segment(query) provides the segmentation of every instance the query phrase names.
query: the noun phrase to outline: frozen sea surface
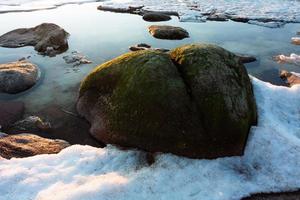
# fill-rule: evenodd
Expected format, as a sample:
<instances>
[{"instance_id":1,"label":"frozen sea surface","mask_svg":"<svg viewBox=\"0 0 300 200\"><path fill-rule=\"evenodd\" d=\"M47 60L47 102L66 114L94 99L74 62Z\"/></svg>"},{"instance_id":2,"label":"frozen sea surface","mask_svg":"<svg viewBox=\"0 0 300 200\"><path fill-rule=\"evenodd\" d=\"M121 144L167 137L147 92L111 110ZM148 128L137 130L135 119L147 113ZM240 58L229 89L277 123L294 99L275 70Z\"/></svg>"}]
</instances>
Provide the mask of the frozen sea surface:
<instances>
[{"instance_id":1,"label":"frozen sea surface","mask_svg":"<svg viewBox=\"0 0 300 200\"><path fill-rule=\"evenodd\" d=\"M244 156L240 157L222 158L211 160L201 160L179 157L169 154L161 154L156 157L156 162L151 166L146 165L144 153L135 150L123 151L111 146L101 149L88 146L72 146L55 155L41 155L22 159L0 160L0 200L25 200L29 199L38 200L92 200L96 199L117 200L145 200L153 199L162 200L172 199L176 200L189 199L224 200L238 200L253 193L262 192L275 192L299 189L300 185L300 104L300 84L290 88L279 86L275 86L252 77L259 115L258 125L252 128Z\"/></svg>"},{"instance_id":2,"label":"frozen sea surface","mask_svg":"<svg viewBox=\"0 0 300 200\"><path fill-rule=\"evenodd\" d=\"M300 0L0 0L0 12L9 12L27 10L25 11L31 10L53 8L62 5L72 3L79 3L90 2L105 1L104 4L116 7L122 7L130 5L144 5L146 10L152 10L175 11L179 12L181 21L196 21L200 22L205 21L204 13L209 13L213 12L225 14L232 16L246 17L252 20L251 23L254 24L271 27L277 27L286 22L300 22ZM272 20L277 22L265 23L260 22L260 20L267 21Z\"/></svg>"},{"instance_id":3,"label":"frozen sea surface","mask_svg":"<svg viewBox=\"0 0 300 200\"><path fill-rule=\"evenodd\" d=\"M179 12L182 21L205 21L203 14L215 12L232 16L245 17L254 21L250 22L255 24L257 20L269 21L267 20L290 22L300 22L300 0L123 0L125 1L117 0L110 0L104 4L116 6L137 5L144 5L146 10L152 10L175 11ZM258 25L263 25L272 27L276 27L276 25L272 24L257 22Z\"/></svg>"}]
</instances>

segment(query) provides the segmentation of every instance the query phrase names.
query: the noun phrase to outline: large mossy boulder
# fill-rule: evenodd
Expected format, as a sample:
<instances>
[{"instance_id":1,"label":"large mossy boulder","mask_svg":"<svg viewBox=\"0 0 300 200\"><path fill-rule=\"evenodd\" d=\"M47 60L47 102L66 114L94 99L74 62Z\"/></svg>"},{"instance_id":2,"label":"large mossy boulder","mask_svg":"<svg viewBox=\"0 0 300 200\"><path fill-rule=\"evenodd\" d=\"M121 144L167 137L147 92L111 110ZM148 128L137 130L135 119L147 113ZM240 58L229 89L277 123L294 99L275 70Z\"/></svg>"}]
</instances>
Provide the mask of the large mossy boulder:
<instances>
[{"instance_id":1,"label":"large mossy boulder","mask_svg":"<svg viewBox=\"0 0 300 200\"><path fill-rule=\"evenodd\" d=\"M242 155L250 127L256 120L256 109L250 80L244 67L235 55L219 47L210 45L189 45L173 50L170 54L148 50L128 53L95 68L83 81L80 88L77 111L91 123L91 133L94 137L102 142L116 144L127 147L133 147L142 149L152 152L169 152L180 155L196 158L212 158L224 156Z\"/></svg>"}]
</instances>

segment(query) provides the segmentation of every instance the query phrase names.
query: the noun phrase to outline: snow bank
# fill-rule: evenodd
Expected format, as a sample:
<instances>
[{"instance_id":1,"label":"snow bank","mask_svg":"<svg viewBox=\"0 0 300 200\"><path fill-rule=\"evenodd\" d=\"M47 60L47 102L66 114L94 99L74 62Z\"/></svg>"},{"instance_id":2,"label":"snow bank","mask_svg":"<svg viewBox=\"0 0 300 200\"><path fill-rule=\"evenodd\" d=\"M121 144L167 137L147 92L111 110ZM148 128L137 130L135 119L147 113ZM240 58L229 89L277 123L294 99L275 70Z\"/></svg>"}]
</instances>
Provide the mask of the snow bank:
<instances>
[{"instance_id":1,"label":"snow bank","mask_svg":"<svg viewBox=\"0 0 300 200\"><path fill-rule=\"evenodd\" d=\"M46 9L55 8L55 7L67 4L83 3L101 1L99 0L0 0L0 13L10 12L25 11L35 10Z\"/></svg>"},{"instance_id":2,"label":"snow bank","mask_svg":"<svg viewBox=\"0 0 300 200\"><path fill-rule=\"evenodd\" d=\"M109 0L103 4L116 7L122 7L130 5L135 6L144 5L146 10L161 11L175 11L179 12L182 21L195 21L202 22L206 20L202 14L214 12L231 16L236 16L251 19L253 24L261 25L269 27L279 27L286 22L300 22L300 1L294 0L221 0L123 0ZM275 23L268 22L271 20L276 21ZM267 23L260 22L258 21L264 21ZM284 23L280 22L284 20Z\"/></svg>"},{"instance_id":3,"label":"snow bank","mask_svg":"<svg viewBox=\"0 0 300 200\"><path fill-rule=\"evenodd\" d=\"M276 56L275 59L277 61L280 63L287 63L291 64L300 65L300 55L298 55L293 53L291 54L289 55L291 56L280 55Z\"/></svg>"},{"instance_id":4,"label":"snow bank","mask_svg":"<svg viewBox=\"0 0 300 200\"><path fill-rule=\"evenodd\" d=\"M225 200L239 199L252 193L262 192L294 190L300 187L300 85L291 88L276 86L261 81L252 77L259 115L258 126L252 129L244 156L240 157L222 158L214 160L194 160L167 154L157 155L156 162L150 167L146 164L144 153L137 151L125 151L119 150L112 146L102 149L78 145L72 146L55 155L43 155L22 159L0 160L0 200L25 200L29 199L44 200L81 200L104 199L109 200L128 199L132 200L151 199L192 199Z\"/></svg>"}]
</instances>

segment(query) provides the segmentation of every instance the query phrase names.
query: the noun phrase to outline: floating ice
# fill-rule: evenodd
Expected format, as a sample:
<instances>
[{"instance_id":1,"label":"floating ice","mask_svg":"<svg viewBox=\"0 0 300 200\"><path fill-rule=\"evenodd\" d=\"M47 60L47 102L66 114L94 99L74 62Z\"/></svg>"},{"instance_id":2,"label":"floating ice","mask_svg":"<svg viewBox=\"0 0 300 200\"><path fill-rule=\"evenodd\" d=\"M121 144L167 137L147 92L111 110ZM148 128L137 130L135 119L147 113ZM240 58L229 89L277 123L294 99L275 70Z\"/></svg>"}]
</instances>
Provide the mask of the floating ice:
<instances>
[{"instance_id":1,"label":"floating ice","mask_svg":"<svg viewBox=\"0 0 300 200\"><path fill-rule=\"evenodd\" d=\"M132 150L128 151L119 150L111 145L103 149L77 145L72 146L55 155L43 155L22 159L0 160L0 200L25 200L29 199L44 200L86 200L101 199L112 200L129 199L133 200L150 199L185 199L236 200L256 192L275 192L299 189L300 182L300 85L296 85L290 88L272 85L261 81L252 77L253 86L259 112L258 126L252 128L244 156L240 157L222 158L211 160L204 160L190 159L167 154L157 155L155 164L148 166L144 160L144 153Z\"/></svg>"},{"instance_id":2,"label":"floating ice","mask_svg":"<svg viewBox=\"0 0 300 200\"><path fill-rule=\"evenodd\" d=\"M236 17L247 18L256 24L274 28L275 27L279 27L288 22L300 22L300 1L294 0L220 0L126 0L124 3L120 0L110 0L105 2L103 4L115 7L138 6L145 5L144 10L159 11L177 11L181 17L181 21L197 21L204 22L208 13L218 13L227 15L229 17Z\"/></svg>"},{"instance_id":3,"label":"floating ice","mask_svg":"<svg viewBox=\"0 0 300 200\"><path fill-rule=\"evenodd\" d=\"M280 55L276 56L275 59L278 63L287 63L291 64L300 65L300 55L298 55L293 53L291 54L289 55L291 56Z\"/></svg>"}]
</instances>

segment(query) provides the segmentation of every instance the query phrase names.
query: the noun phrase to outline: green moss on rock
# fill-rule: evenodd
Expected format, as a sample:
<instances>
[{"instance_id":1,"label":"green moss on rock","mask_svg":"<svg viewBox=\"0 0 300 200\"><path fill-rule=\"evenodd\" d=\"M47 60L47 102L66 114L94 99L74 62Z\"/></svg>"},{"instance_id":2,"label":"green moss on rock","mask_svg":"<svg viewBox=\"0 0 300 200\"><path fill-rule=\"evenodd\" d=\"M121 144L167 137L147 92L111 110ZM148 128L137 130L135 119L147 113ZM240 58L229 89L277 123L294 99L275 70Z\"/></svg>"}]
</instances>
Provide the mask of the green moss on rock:
<instances>
[{"instance_id":1,"label":"green moss on rock","mask_svg":"<svg viewBox=\"0 0 300 200\"><path fill-rule=\"evenodd\" d=\"M189 45L175 49L169 54L156 51L141 51L128 53L101 65L97 67L85 78L81 84L77 106L78 112L90 122L92 135L103 142L117 144L122 146L135 147L154 152L156 151L171 152L180 155L199 158L212 158L221 156L238 155L242 154L249 128L256 118L255 104L250 81L243 65L239 63L234 55L220 47L209 45Z\"/></svg>"}]
</instances>

